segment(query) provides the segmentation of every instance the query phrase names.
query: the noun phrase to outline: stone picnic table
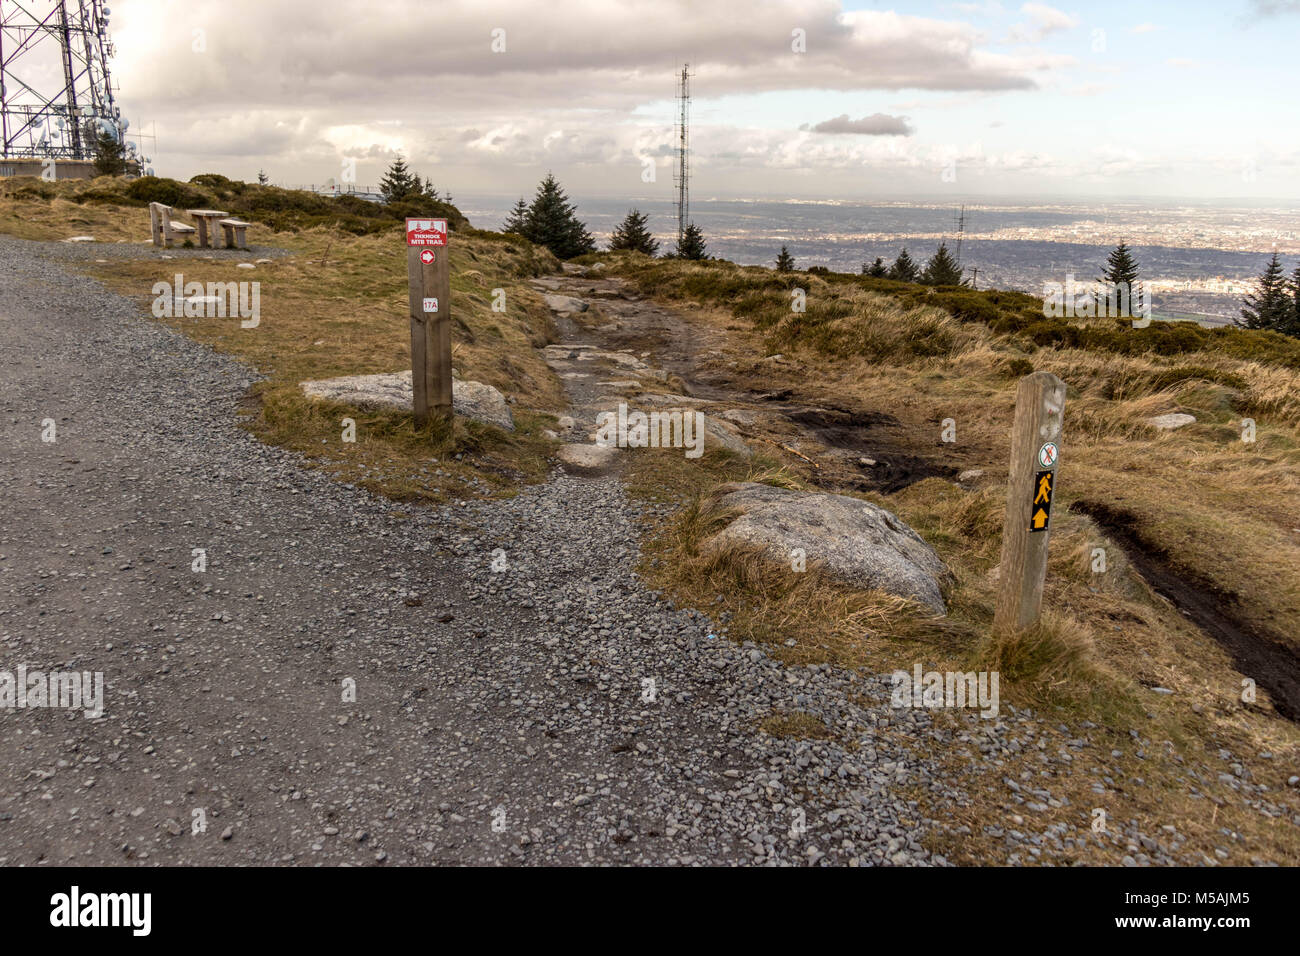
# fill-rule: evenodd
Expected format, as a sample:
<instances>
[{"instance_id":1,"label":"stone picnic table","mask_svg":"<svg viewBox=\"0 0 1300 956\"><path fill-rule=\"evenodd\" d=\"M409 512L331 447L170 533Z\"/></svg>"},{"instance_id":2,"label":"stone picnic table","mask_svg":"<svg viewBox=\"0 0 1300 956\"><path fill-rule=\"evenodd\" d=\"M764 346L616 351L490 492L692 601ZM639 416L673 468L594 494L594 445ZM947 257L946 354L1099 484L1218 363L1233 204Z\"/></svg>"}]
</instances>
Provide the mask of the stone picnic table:
<instances>
[{"instance_id":1,"label":"stone picnic table","mask_svg":"<svg viewBox=\"0 0 1300 956\"><path fill-rule=\"evenodd\" d=\"M229 214L225 212L205 209L190 209L185 212L197 223L198 233L198 246L202 248L214 248L216 229L219 221Z\"/></svg>"}]
</instances>

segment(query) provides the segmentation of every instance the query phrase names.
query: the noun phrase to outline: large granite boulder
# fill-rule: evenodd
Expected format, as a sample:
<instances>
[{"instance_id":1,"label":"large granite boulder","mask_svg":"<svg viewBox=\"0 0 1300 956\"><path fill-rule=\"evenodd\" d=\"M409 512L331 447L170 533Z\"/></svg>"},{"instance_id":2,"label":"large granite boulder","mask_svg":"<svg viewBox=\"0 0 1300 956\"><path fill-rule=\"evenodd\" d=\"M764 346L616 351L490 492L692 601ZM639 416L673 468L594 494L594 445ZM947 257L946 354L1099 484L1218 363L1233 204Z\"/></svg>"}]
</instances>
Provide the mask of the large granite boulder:
<instances>
[{"instance_id":1,"label":"large granite boulder","mask_svg":"<svg viewBox=\"0 0 1300 956\"><path fill-rule=\"evenodd\" d=\"M301 382L301 388L308 397L329 400L364 407L410 410L413 402L412 373L407 371L354 376ZM453 380L453 409L456 415L514 431L513 417L507 401L500 391L490 385L474 381Z\"/></svg>"},{"instance_id":2,"label":"large granite boulder","mask_svg":"<svg viewBox=\"0 0 1300 956\"><path fill-rule=\"evenodd\" d=\"M918 602L938 614L946 614L943 592L954 582L951 574L931 546L891 512L865 501L847 496L785 489L758 483L732 483L716 488L711 500L719 509L739 511L739 516L705 543L706 548L727 545L758 546L775 561L790 567L792 552L801 549L808 564L820 563L827 572L853 585L880 590Z\"/></svg>"}]
</instances>

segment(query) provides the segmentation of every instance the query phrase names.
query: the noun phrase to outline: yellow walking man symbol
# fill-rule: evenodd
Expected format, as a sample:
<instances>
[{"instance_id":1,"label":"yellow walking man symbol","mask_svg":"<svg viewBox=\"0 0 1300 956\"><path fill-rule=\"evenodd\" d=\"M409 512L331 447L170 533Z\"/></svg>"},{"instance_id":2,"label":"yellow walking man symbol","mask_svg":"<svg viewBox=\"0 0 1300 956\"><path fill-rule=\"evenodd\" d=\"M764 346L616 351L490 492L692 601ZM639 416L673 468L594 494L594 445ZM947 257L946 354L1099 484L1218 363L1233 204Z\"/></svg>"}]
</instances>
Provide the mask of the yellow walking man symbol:
<instances>
[{"instance_id":1,"label":"yellow walking man symbol","mask_svg":"<svg viewBox=\"0 0 1300 956\"><path fill-rule=\"evenodd\" d=\"M1042 476L1040 480L1037 495L1033 504L1038 504L1044 502L1050 503L1051 495L1051 474L1047 473Z\"/></svg>"}]
</instances>

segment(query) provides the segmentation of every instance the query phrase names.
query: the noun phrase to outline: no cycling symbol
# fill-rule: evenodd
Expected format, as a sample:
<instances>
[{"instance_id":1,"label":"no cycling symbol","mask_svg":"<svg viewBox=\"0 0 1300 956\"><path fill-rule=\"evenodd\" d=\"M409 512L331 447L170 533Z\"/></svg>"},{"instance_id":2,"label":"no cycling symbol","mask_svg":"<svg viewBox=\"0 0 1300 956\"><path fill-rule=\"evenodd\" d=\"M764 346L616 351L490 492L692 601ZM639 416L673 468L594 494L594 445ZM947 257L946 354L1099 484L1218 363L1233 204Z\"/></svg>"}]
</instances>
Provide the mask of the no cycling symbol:
<instances>
[{"instance_id":1,"label":"no cycling symbol","mask_svg":"<svg viewBox=\"0 0 1300 956\"><path fill-rule=\"evenodd\" d=\"M1056 442L1046 442L1040 449L1038 453L1038 462L1041 467L1046 468L1051 468L1055 466L1059 456L1059 450Z\"/></svg>"}]
</instances>

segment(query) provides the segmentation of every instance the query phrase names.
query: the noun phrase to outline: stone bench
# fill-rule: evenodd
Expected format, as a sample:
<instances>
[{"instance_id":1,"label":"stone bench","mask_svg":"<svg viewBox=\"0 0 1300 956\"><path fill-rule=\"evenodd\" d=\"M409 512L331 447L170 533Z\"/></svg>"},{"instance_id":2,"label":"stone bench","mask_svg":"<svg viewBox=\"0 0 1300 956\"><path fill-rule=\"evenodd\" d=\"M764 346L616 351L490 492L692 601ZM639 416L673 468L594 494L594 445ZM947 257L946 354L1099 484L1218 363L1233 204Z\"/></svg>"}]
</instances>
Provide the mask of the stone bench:
<instances>
[{"instance_id":1,"label":"stone bench","mask_svg":"<svg viewBox=\"0 0 1300 956\"><path fill-rule=\"evenodd\" d=\"M252 224L232 218L220 220L219 224L223 228L226 248L246 248L246 230Z\"/></svg>"}]
</instances>

